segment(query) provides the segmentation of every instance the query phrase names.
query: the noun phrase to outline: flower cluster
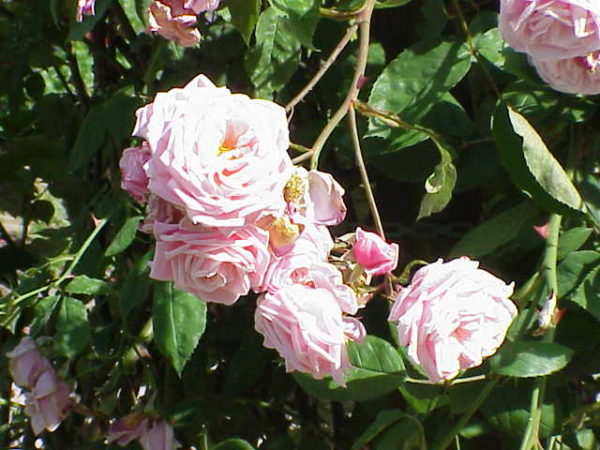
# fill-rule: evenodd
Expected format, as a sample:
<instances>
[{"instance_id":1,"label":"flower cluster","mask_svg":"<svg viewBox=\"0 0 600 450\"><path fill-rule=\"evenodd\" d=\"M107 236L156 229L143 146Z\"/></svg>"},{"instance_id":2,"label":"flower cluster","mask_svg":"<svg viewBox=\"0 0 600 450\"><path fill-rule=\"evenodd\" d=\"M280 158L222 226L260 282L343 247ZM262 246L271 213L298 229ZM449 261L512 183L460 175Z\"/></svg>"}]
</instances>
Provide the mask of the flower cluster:
<instances>
[{"instance_id":1,"label":"flower cluster","mask_svg":"<svg viewBox=\"0 0 600 450\"><path fill-rule=\"evenodd\" d=\"M271 102L253 99L216 87L202 74L183 87L157 94L154 102L139 109L134 135L144 140L140 146L125 150L121 159L122 185L137 201L148 203L148 211L142 229L156 238L156 249L150 276L158 280L173 281L176 288L195 294L200 300L230 305L251 291L259 294L255 316L256 328L265 337L264 346L275 349L285 358L288 371L296 370L310 373L317 377L332 375L341 385L347 365L346 342L360 340L366 333L359 321L351 317L359 308L354 291L343 283L341 271L327 261L333 242L327 227L341 222L345 216L342 187L327 173L294 167L287 152L289 144L287 121L284 109Z\"/></svg>"},{"instance_id":2,"label":"flower cluster","mask_svg":"<svg viewBox=\"0 0 600 450\"><path fill-rule=\"evenodd\" d=\"M517 51L527 53L530 61L544 80L554 89L567 93L591 95L600 93L600 74L599 70L600 56L600 4L595 0L501 0L500 9L499 28L506 42Z\"/></svg>"},{"instance_id":3,"label":"flower cluster","mask_svg":"<svg viewBox=\"0 0 600 450\"><path fill-rule=\"evenodd\" d=\"M9 371L15 383L21 387L28 390L25 394L25 413L31 417L31 424L34 434L38 435L45 429L52 432L57 429L65 416L70 402L70 391L66 383L59 379L50 362L42 354L33 339L26 337L11 351L5 355L9 358Z\"/></svg>"},{"instance_id":4,"label":"flower cluster","mask_svg":"<svg viewBox=\"0 0 600 450\"><path fill-rule=\"evenodd\" d=\"M216 10L219 4L219 0L153 0L148 7L148 17L149 25L147 31L152 32L156 32L165 38L170 40L181 46L186 47L192 46L198 44L200 40L200 33L196 27L198 14Z\"/></svg>"},{"instance_id":5,"label":"flower cluster","mask_svg":"<svg viewBox=\"0 0 600 450\"><path fill-rule=\"evenodd\" d=\"M513 285L508 285L488 272L478 268L479 263L463 257L445 263L441 260L423 267L416 272L410 285L400 291L390 313L389 320L397 322L397 328L400 345L408 346L408 355L420 365L430 380L437 383L454 378L462 370L479 366L484 358L492 355L503 342L508 328L517 313L515 305L509 298L513 292Z\"/></svg>"},{"instance_id":6,"label":"flower cluster","mask_svg":"<svg viewBox=\"0 0 600 450\"><path fill-rule=\"evenodd\" d=\"M175 438L172 426L162 419L152 419L140 413L134 413L117 420L110 425L107 441L109 444L114 443L124 447L134 440L138 440L143 450L173 450L180 447L179 443Z\"/></svg>"}]
</instances>

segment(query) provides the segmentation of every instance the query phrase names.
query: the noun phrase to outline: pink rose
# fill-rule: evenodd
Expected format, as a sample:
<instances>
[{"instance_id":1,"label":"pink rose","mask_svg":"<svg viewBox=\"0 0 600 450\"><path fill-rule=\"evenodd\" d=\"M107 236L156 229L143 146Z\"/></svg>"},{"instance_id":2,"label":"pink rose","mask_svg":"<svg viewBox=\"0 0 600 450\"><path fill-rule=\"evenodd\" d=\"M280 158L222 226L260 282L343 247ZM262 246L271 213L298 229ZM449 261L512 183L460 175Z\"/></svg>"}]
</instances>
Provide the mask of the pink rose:
<instances>
[{"instance_id":1,"label":"pink rose","mask_svg":"<svg viewBox=\"0 0 600 450\"><path fill-rule=\"evenodd\" d=\"M501 0L500 5L499 28L506 42L517 51L527 53L537 60L549 60L562 59L585 55L600 49L600 4L595 0Z\"/></svg>"},{"instance_id":2,"label":"pink rose","mask_svg":"<svg viewBox=\"0 0 600 450\"><path fill-rule=\"evenodd\" d=\"M594 52L587 56L547 61L539 61L533 58L529 58L530 63L535 67L539 75L549 86L558 91L571 94L595 95L600 93L600 52Z\"/></svg>"},{"instance_id":3,"label":"pink rose","mask_svg":"<svg viewBox=\"0 0 600 450\"><path fill-rule=\"evenodd\" d=\"M38 435L45 429L51 432L57 429L65 416L68 407L70 402L69 395L69 388L63 381L59 380L54 370L51 368L42 373L38 378L32 392L25 394L26 400L25 412L31 418L31 424L34 434Z\"/></svg>"},{"instance_id":4,"label":"pink rose","mask_svg":"<svg viewBox=\"0 0 600 450\"><path fill-rule=\"evenodd\" d=\"M139 442L144 450L172 450L177 449L180 445L175 438L172 426L163 420L159 420L150 427L143 431L139 439Z\"/></svg>"},{"instance_id":5,"label":"pink rose","mask_svg":"<svg viewBox=\"0 0 600 450\"><path fill-rule=\"evenodd\" d=\"M195 295L203 301L221 303L230 305L236 302L240 296L247 294L251 288L255 289L263 284L263 278L269 263L270 256L268 250L268 234L263 230L252 225L236 231L228 236L221 234L218 230L187 224L183 221L181 225L156 222L154 226L154 233L157 241L155 255L150 275L154 279L169 281L174 281L175 287Z\"/></svg>"},{"instance_id":6,"label":"pink rose","mask_svg":"<svg viewBox=\"0 0 600 450\"><path fill-rule=\"evenodd\" d=\"M252 224L263 215L281 216L284 208L283 189L289 178L292 166L287 151L289 142L286 116L283 108L269 101L251 99L244 95L231 93L225 88L217 88L201 74L183 88L157 94L153 103L138 110L134 134L146 139L152 154L148 163L149 189L151 193L185 210L190 219L197 224L233 229Z\"/></svg>"},{"instance_id":7,"label":"pink rose","mask_svg":"<svg viewBox=\"0 0 600 450\"><path fill-rule=\"evenodd\" d=\"M453 378L461 371L481 364L483 358L493 355L505 338L506 332L517 312L515 306L508 297L513 294L513 284L508 285L488 272L478 268L479 263L464 257L444 263L441 259L420 269L416 272L410 285L400 291L389 316L389 321L396 321L400 344L408 347L408 355L422 367L430 380L437 383Z\"/></svg>"},{"instance_id":8,"label":"pink rose","mask_svg":"<svg viewBox=\"0 0 600 450\"><path fill-rule=\"evenodd\" d=\"M120 160L119 164L122 178L121 183L121 188L127 191L134 199L140 203L144 203L148 192L148 178L145 171L144 166L150 158L150 150L145 144L140 147L134 147L125 149Z\"/></svg>"},{"instance_id":9,"label":"pink rose","mask_svg":"<svg viewBox=\"0 0 600 450\"><path fill-rule=\"evenodd\" d=\"M15 383L20 386L25 388L32 389L35 385L40 375L45 371L51 368L49 361L43 356L33 339L29 337L24 337L18 345L10 352L6 354L9 361L9 371Z\"/></svg>"},{"instance_id":10,"label":"pink rose","mask_svg":"<svg viewBox=\"0 0 600 450\"><path fill-rule=\"evenodd\" d=\"M346 325L337 298L327 289L310 287L304 284L292 284L272 293L268 292L259 297L255 317L255 329L264 336L264 345L277 351L285 359L287 372L298 371L311 374L316 378L321 378L330 374L339 385L344 385L344 372L350 367L345 344L346 339L361 335L353 329L357 322Z\"/></svg>"},{"instance_id":11,"label":"pink rose","mask_svg":"<svg viewBox=\"0 0 600 450\"><path fill-rule=\"evenodd\" d=\"M221 0L184 0L184 8L193 11L198 14L208 11L213 11L217 9Z\"/></svg>"},{"instance_id":12,"label":"pink rose","mask_svg":"<svg viewBox=\"0 0 600 450\"><path fill-rule=\"evenodd\" d=\"M396 267L398 262L399 248L396 243L388 244L378 235L374 233L365 231L358 227L355 234L355 242L353 246L353 252L357 262L363 266L366 272L370 275L381 275L393 271Z\"/></svg>"},{"instance_id":13,"label":"pink rose","mask_svg":"<svg viewBox=\"0 0 600 450\"><path fill-rule=\"evenodd\" d=\"M95 15L95 0L78 0L77 5L76 20L80 23L83 19L83 15Z\"/></svg>"},{"instance_id":14,"label":"pink rose","mask_svg":"<svg viewBox=\"0 0 600 450\"><path fill-rule=\"evenodd\" d=\"M192 11L184 9L181 1L177 2L173 1L161 1L155 0L148 6L148 20L149 24L147 32L156 32L165 38L174 42L183 47L188 47L196 45L200 42L200 34L198 30L195 26L197 22L196 14ZM173 4L177 6L171 6Z\"/></svg>"},{"instance_id":15,"label":"pink rose","mask_svg":"<svg viewBox=\"0 0 600 450\"><path fill-rule=\"evenodd\" d=\"M142 413L133 413L115 421L110 425L107 440L108 444L115 442L121 446L127 446L131 441L139 439L142 434L147 432L148 428L148 419Z\"/></svg>"}]
</instances>

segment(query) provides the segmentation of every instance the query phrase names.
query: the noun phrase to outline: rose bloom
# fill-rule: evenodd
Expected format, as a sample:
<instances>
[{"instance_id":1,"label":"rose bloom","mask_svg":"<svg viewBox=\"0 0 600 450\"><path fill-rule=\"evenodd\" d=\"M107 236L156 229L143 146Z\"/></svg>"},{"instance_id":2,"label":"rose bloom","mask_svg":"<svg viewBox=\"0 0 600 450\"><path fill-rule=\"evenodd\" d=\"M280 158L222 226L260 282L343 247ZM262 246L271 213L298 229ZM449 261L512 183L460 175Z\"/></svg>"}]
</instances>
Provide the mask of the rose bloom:
<instances>
[{"instance_id":1,"label":"rose bloom","mask_svg":"<svg viewBox=\"0 0 600 450\"><path fill-rule=\"evenodd\" d=\"M420 269L416 272L410 285L400 291L389 316L389 321L396 321L400 345L408 346L408 355L421 366L430 380L437 383L452 379L462 370L480 365L483 358L493 355L504 339L507 329L518 312L509 297L513 292L513 284L508 285L488 272L478 268L479 263L464 257L444 263L441 259Z\"/></svg>"},{"instance_id":2,"label":"rose bloom","mask_svg":"<svg viewBox=\"0 0 600 450\"><path fill-rule=\"evenodd\" d=\"M156 32L165 38L174 42L183 47L190 47L196 45L200 42L200 34L196 26L197 20L196 15L193 11L184 9L181 1L160 1L154 0L148 7L148 25L147 32Z\"/></svg>"},{"instance_id":3,"label":"rose bloom","mask_svg":"<svg viewBox=\"0 0 600 450\"><path fill-rule=\"evenodd\" d=\"M121 446L127 446L131 441L139 439L142 434L148 431L148 419L143 413L132 413L120 419L116 420L110 425L107 438L107 443L111 443L115 442Z\"/></svg>"},{"instance_id":4,"label":"rose bloom","mask_svg":"<svg viewBox=\"0 0 600 450\"><path fill-rule=\"evenodd\" d=\"M263 284L263 278L269 263L268 234L263 230L254 226L249 226L225 236L215 229L186 224L184 220L181 224L154 223L154 234L157 241L155 255L150 276L155 279L174 282L175 287L195 295L203 301L221 303L230 305L236 302L240 296L247 294L251 288L256 288Z\"/></svg>"},{"instance_id":5,"label":"rose bloom","mask_svg":"<svg viewBox=\"0 0 600 450\"><path fill-rule=\"evenodd\" d=\"M358 340L364 337L364 327L354 318L345 319L337 299L332 291L322 288L314 288L302 283L289 285L273 292L267 292L259 297L255 314L255 329L264 336L264 346L276 350L285 360L287 372L298 371L311 374L315 379L330 375L339 384L344 386L344 372L350 367L345 344L346 339Z\"/></svg>"},{"instance_id":6,"label":"rose bloom","mask_svg":"<svg viewBox=\"0 0 600 450\"><path fill-rule=\"evenodd\" d=\"M76 20L80 23L83 19L83 15L95 15L95 0L78 0L77 5Z\"/></svg>"},{"instance_id":7,"label":"rose bloom","mask_svg":"<svg viewBox=\"0 0 600 450\"><path fill-rule=\"evenodd\" d=\"M173 450L179 448L180 446L179 442L175 439L172 426L163 420L157 420L154 424L143 431L139 439L140 444L144 450Z\"/></svg>"},{"instance_id":8,"label":"rose bloom","mask_svg":"<svg viewBox=\"0 0 600 450\"><path fill-rule=\"evenodd\" d=\"M241 94L232 94L225 88L216 88L204 75L199 75L184 87L157 94L154 102L138 110L134 135L145 138L151 152L146 171L149 178L148 188L151 193L183 209L193 223L233 230L254 222L263 215L281 216L284 208L283 189L289 178L292 166L287 150L289 142L286 114L283 108L269 101L251 99Z\"/></svg>"},{"instance_id":9,"label":"rose bloom","mask_svg":"<svg viewBox=\"0 0 600 450\"><path fill-rule=\"evenodd\" d=\"M517 51L525 52L538 60L552 60L569 58L584 55L600 49L600 3L596 0L501 0L500 5L499 29L507 43Z\"/></svg>"},{"instance_id":10,"label":"rose bloom","mask_svg":"<svg viewBox=\"0 0 600 450\"><path fill-rule=\"evenodd\" d=\"M599 52L594 52L587 56L547 61L539 61L529 57L530 63L535 67L540 77L553 89L564 93L590 95L600 94L600 56Z\"/></svg>"},{"instance_id":11,"label":"rose bloom","mask_svg":"<svg viewBox=\"0 0 600 450\"><path fill-rule=\"evenodd\" d=\"M150 151L145 143L140 147L134 147L125 149L119 163L121 174L121 188L129 193L134 199L140 203L144 203L148 192L148 178L144 166L150 158Z\"/></svg>"},{"instance_id":12,"label":"rose bloom","mask_svg":"<svg viewBox=\"0 0 600 450\"><path fill-rule=\"evenodd\" d=\"M399 248L396 243L387 243L378 235L374 233L365 231L358 227L355 234L355 242L353 246L353 253L358 263L362 265L366 272L370 275L381 275L393 271L396 267L398 263Z\"/></svg>"},{"instance_id":13,"label":"rose bloom","mask_svg":"<svg viewBox=\"0 0 600 450\"><path fill-rule=\"evenodd\" d=\"M45 429L51 432L56 430L65 416L70 402L68 385L59 379L54 370L51 368L42 373L38 378L32 392L25 394L26 400L25 413L31 418L31 424L34 434L38 435Z\"/></svg>"},{"instance_id":14,"label":"rose bloom","mask_svg":"<svg viewBox=\"0 0 600 450\"><path fill-rule=\"evenodd\" d=\"M51 368L49 361L44 357L33 339L29 337L24 337L21 341L12 351L5 354L9 360L9 371L15 383L24 388L32 389L35 385L40 375L45 371Z\"/></svg>"}]
</instances>

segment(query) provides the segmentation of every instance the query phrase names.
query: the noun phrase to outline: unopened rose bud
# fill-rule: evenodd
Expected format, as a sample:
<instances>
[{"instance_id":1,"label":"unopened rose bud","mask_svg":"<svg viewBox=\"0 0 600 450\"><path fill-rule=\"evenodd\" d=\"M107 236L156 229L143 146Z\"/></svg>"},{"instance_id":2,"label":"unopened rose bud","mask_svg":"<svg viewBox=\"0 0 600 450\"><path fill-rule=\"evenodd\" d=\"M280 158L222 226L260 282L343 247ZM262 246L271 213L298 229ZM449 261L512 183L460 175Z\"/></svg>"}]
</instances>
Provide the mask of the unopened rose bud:
<instances>
[{"instance_id":1,"label":"unopened rose bud","mask_svg":"<svg viewBox=\"0 0 600 450\"><path fill-rule=\"evenodd\" d=\"M399 248L397 244L393 243L389 244L376 234L371 232L364 231L359 227L356 231L356 237L353 252L357 262L362 265L367 273L371 275L381 275L392 271L396 268L398 261Z\"/></svg>"}]
</instances>

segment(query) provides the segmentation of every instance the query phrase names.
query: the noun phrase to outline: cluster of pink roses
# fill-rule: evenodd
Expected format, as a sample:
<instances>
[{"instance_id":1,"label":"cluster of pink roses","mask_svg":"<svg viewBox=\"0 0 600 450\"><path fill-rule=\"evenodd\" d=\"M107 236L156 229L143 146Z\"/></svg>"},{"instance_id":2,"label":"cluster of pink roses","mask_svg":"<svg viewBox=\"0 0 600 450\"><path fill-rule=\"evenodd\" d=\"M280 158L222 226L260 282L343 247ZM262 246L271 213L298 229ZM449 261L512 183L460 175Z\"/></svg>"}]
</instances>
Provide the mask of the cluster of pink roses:
<instances>
[{"instance_id":1,"label":"cluster of pink roses","mask_svg":"<svg viewBox=\"0 0 600 450\"><path fill-rule=\"evenodd\" d=\"M343 372L348 366L345 342L361 340L365 333L362 324L352 316L359 310L354 290L343 283L341 271L327 261L333 242L327 227L341 222L345 216L342 187L327 173L294 167L287 152L289 144L287 119L283 108L271 102L253 99L216 87L202 74L183 87L157 94L154 102L139 109L134 135L144 139L140 146L125 150L121 159L122 185L137 201L148 202L148 213L141 229L155 236L156 248L150 277L174 282L175 287L194 294L204 301L231 305L251 290L259 294L255 316L255 327L265 337L264 346L276 349L286 360L287 369L308 372L317 377L330 375L343 384Z\"/></svg>"},{"instance_id":2,"label":"cluster of pink roses","mask_svg":"<svg viewBox=\"0 0 600 450\"><path fill-rule=\"evenodd\" d=\"M25 393L25 413L30 416L32 429L35 435L39 435L43 430L54 431L59 426L66 414L70 403L70 390L64 381L60 380L48 359L43 356L33 339L25 337L13 350L6 355L9 359L9 371L15 383L19 386L29 391Z\"/></svg>"},{"instance_id":3,"label":"cluster of pink roses","mask_svg":"<svg viewBox=\"0 0 600 450\"><path fill-rule=\"evenodd\" d=\"M147 28L147 32L156 32L165 38L170 40L181 46L186 47L197 45L200 41L200 33L196 27L198 14L214 11L218 8L220 0L153 0L149 5L147 12L149 24ZM80 22L83 20L83 15L95 15L95 0L78 0L77 5L76 20Z\"/></svg>"},{"instance_id":4,"label":"cluster of pink roses","mask_svg":"<svg viewBox=\"0 0 600 450\"><path fill-rule=\"evenodd\" d=\"M517 51L527 53L530 61L541 77L554 89L567 93L591 95L600 93L600 9L600 3L596 0L501 0L500 9L499 28L506 42Z\"/></svg>"}]
</instances>

